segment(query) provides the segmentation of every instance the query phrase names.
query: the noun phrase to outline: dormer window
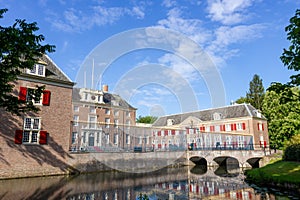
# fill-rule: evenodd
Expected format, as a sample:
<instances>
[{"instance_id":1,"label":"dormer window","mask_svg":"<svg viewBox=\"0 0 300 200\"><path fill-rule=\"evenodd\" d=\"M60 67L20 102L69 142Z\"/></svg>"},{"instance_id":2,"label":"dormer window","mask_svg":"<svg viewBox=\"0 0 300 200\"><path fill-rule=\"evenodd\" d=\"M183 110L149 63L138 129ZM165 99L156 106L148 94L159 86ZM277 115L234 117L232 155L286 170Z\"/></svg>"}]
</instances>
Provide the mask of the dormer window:
<instances>
[{"instance_id":1,"label":"dormer window","mask_svg":"<svg viewBox=\"0 0 300 200\"><path fill-rule=\"evenodd\" d=\"M214 113L213 116L213 120L220 120L222 118L222 114L220 113Z\"/></svg>"},{"instance_id":2,"label":"dormer window","mask_svg":"<svg viewBox=\"0 0 300 200\"><path fill-rule=\"evenodd\" d=\"M40 76L45 77L45 72L46 70L45 65L41 64L37 63L39 64L35 64L32 69L28 69L27 72L29 74Z\"/></svg>"}]
</instances>

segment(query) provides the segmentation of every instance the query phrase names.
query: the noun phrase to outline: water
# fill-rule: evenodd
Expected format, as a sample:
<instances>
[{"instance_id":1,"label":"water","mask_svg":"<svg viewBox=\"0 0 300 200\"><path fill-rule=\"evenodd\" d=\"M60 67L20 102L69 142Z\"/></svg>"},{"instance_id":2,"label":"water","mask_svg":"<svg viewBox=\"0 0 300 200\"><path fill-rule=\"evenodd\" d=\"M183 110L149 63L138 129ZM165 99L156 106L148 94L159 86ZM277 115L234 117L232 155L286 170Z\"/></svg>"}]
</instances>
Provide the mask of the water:
<instances>
[{"instance_id":1,"label":"water","mask_svg":"<svg viewBox=\"0 0 300 200\"><path fill-rule=\"evenodd\" d=\"M107 200L123 199L121 200L138 199L141 195L151 199L178 199L182 200L187 199L250 199L300 199L295 195L293 196L284 192L270 188L261 188L254 185L249 186L244 180L243 173L238 169L226 169L222 168L214 169L209 169L199 166L196 167L165 168L155 172L139 174L124 173L118 172L108 172L88 174L68 177L60 176L8 180L0 180L0 199L11 199L15 200L22 199L56 199L79 200L90 200L94 199Z\"/></svg>"}]
</instances>

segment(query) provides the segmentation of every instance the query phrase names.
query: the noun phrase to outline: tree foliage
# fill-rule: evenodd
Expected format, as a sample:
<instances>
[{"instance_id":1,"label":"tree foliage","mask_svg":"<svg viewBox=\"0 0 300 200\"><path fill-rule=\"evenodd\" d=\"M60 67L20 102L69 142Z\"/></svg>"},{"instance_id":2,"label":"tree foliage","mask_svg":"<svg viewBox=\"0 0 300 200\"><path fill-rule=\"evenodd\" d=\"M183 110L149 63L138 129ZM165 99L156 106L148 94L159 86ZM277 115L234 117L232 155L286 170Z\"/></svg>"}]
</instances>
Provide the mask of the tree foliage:
<instances>
[{"instance_id":1,"label":"tree foliage","mask_svg":"<svg viewBox=\"0 0 300 200\"><path fill-rule=\"evenodd\" d=\"M43 45L41 44L46 38L42 35L36 35L35 32L39 30L35 22L31 23L27 23L26 20L16 19L14 24L12 26L4 27L0 26L0 75L1 73L0 82L0 107L11 113L20 115L22 113L30 111L38 111L38 109L31 103L19 101L17 96L13 94L13 90L15 86L14 83L22 72L23 69L32 69L34 65L43 54L54 51L55 46L47 44ZM44 87L37 87L35 91L31 96L36 99L40 97ZM3 18L3 14L8 11L5 9L0 9L0 18Z\"/></svg>"},{"instance_id":2,"label":"tree foliage","mask_svg":"<svg viewBox=\"0 0 300 200\"><path fill-rule=\"evenodd\" d=\"M262 81L262 79L258 76L260 75L255 74L249 84L249 90L246 94L246 97L241 97L234 102L239 103L249 103L255 107L256 108L261 110L264 97L265 93L264 87Z\"/></svg>"},{"instance_id":3,"label":"tree foliage","mask_svg":"<svg viewBox=\"0 0 300 200\"><path fill-rule=\"evenodd\" d=\"M268 120L268 126L270 142L270 147L276 149L280 149L284 147L284 143L294 136L300 133L300 103L299 99L300 95L300 89L297 87L288 86L284 84L278 83L273 83L268 89L265 96L263 103L262 110L265 116Z\"/></svg>"},{"instance_id":4,"label":"tree foliage","mask_svg":"<svg viewBox=\"0 0 300 200\"><path fill-rule=\"evenodd\" d=\"M143 116L145 117L139 116L136 121L137 123L141 123L152 124L157 120L157 117L153 116Z\"/></svg>"},{"instance_id":5,"label":"tree foliage","mask_svg":"<svg viewBox=\"0 0 300 200\"><path fill-rule=\"evenodd\" d=\"M258 76L260 75L255 74L253 77L252 81L249 84L249 92L247 92L246 97L246 98L250 100L251 105L252 105L256 108L261 110L262 106L263 99L265 94L264 85L263 87L262 79Z\"/></svg>"},{"instance_id":6,"label":"tree foliage","mask_svg":"<svg viewBox=\"0 0 300 200\"><path fill-rule=\"evenodd\" d=\"M288 49L283 48L283 53L281 57L280 58L284 65L290 70L299 71L300 69L300 9L297 9L295 15L290 20L290 24L284 28L287 33L287 38L291 43L291 44ZM291 80L290 84L296 85L300 85L300 74L290 76Z\"/></svg>"}]
</instances>

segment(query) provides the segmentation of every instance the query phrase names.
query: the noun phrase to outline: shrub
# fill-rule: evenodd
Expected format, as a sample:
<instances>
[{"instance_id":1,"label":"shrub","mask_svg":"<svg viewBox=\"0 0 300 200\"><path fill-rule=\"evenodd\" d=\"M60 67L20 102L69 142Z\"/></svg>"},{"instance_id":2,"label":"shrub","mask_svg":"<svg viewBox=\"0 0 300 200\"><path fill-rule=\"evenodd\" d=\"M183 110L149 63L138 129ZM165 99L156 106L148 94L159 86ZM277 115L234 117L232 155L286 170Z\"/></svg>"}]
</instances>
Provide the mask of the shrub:
<instances>
[{"instance_id":1,"label":"shrub","mask_svg":"<svg viewBox=\"0 0 300 200\"><path fill-rule=\"evenodd\" d=\"M283 160L288 161L296 161L300 162L300 134L296 134L298 135L293 136L290 141L286 143L283 156Z\"/></svg>"}]
</instances>

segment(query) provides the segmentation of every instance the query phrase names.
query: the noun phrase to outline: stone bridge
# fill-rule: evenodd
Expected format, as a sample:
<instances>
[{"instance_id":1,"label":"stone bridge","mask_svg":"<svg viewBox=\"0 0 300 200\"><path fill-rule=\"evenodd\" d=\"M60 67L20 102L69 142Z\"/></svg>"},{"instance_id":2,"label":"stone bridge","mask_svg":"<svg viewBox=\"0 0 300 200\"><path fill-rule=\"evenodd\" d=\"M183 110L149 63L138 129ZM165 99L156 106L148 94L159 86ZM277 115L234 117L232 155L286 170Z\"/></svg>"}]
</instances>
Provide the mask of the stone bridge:
<instances>
[{"instance_id":1,"label":"stone bridge","mask_svg":"<svg viewBox=\"0 0 300 200\"><path fill-rule=\"evenodd\" d=\"M187 151L186 158L193 163L197 165L198 164L205 164L209 167L220 166L224 166L232 164L238 164L240 168L244 168L249 167L255 168L259 167L259 162L262 157L269 154L269 151L263 150L197 150L193 151Z\"/></svg>"}]
</instances>

